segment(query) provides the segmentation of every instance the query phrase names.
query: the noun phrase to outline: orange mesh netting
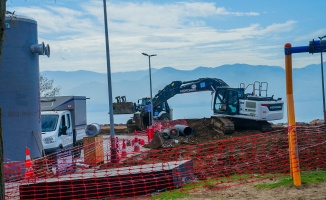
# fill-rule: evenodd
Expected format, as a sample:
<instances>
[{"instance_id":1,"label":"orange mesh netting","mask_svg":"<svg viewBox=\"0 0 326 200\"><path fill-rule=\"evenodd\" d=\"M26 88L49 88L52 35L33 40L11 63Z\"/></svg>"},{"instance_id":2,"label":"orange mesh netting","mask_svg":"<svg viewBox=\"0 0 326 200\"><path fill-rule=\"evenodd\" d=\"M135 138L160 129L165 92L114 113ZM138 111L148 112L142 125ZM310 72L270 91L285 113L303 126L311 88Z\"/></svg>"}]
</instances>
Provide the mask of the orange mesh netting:
<instances>
[{"instance_id":1,"label":"orange mesh netting","mask_svg":"<svg viewBox=\"0 0 326 200\"><path fill-rule=\"evenodd\" d=\"M5 179L6 199L88 199L137 197L141 195L149 196L159 192L178 188L187 183L195 183L201 180L219 179L233 175L239 176L240 179L245 179L249 182L263 180L265 174L277 176L289 174L290 170L289 163L288 138L287 127L272 132L255 134L225 139L218 139L214 141L197 144L189 144L171 140L174 143L173 147L156 149L143 148L148 142L147 132L136 132L128 136L119 134L115 139L105 135L84 139L84 145L52 154L38 159L33 160L34 177L25 178L25 162L5 162ZM300 162L300 170L303 171L326 168L326 139L325 126L298 126L297 131L298 151ZM229 180L230 184L223 182L215 182L222 186L218 188L233 186ZM162 127L168 125L161 123Z\"/></svg>"}]
</instances>

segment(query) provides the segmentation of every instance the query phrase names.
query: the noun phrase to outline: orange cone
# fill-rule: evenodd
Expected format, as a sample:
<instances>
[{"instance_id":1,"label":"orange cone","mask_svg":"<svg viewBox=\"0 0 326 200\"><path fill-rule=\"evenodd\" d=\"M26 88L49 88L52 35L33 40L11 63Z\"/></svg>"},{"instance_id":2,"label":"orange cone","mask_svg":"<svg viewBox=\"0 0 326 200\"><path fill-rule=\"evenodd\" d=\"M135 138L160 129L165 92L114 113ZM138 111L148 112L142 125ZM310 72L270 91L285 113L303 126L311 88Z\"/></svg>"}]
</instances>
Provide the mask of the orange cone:
<instances>
[{"instance_id":1,"label":"orange cone","mask_svg":"<svg viewBox=\"0 0 326 200\"><path fill-rule=\"evenodd\" d=\"M25 167L25 180L28 180L33 178L34 176L34 172L31 159L30 155L30 151L29 148L26 147L25 154L26 154Z\"/></svg>"},{"instance_id":2,"label":"orange cone","mask_svg":"<svg viewBox=\"0 0 326 200\"><path fill-rule=\"evenodd\" d=\"M127 152L125 139L123 139L123 141L121 153L121 157L127 157Z\"/></svg>"},{"instance_id":3,"label":"orange cone","mask_svg":"<svg viewBox=\"0 0 326 200\"><path fill-rule=\"evenodd\" d=\"M132 143L132 145L133 147L136 141L136 138L134 138L131 143Z\"/></svg>"},{"instance_id":4,"label":"orange cone","mask_svg":"<svg viewBox=\"0 0 326 200\"><path fill-rule=\"evenodd\" d=\"M145 143L146 142L142 139L139 140L140 145L142 145L142 147Z\"/></svg>"},{"instance_id":5,"label":"orange cone","mask_svg":"<svg viewBox=\"0 0 326 200\"><path fill-rule=\"evenodd\" d=\"M137 137L135 139L134 148L134 152L140 152L140 150L139 141Z\"/></svg>"},{"instance_id":6,"label":"orange cone","mask_svg":"<svg viewBox=\"0 0 326 200\"><path fill-rule=\"evenodd\" d=\"M147 134L148 144L150 142L152 138L151 135L151 130L152 128L147 127Z\"/></svg>"}]
</instances>

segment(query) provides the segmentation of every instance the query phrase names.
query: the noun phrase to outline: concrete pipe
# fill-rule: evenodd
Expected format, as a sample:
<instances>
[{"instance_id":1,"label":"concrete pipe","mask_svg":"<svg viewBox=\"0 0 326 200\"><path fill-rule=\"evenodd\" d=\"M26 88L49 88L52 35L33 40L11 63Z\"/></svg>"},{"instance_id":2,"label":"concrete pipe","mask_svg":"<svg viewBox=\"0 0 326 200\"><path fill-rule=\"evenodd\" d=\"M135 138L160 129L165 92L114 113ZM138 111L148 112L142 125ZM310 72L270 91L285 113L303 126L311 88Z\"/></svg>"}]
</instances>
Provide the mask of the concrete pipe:
<instances>
[{"instance_id":1,"label":"concrete pipe","mask_svg":"<svg viewBox=\"0 0 326 200\"><path fill-rule=\"evenodd\" d=\"M170 132L170 137L173 139L177 139L179 136L179 130L178 130L174 128L172 128Z\"/></svg>"},{"instance_id":2,"label":"concrete pipe","mask_svg":"<svg viewBox=\"0 0 326 200\"><path fill-rule=\"evenodd\" d=\"M162 137L165 139L170 139L170 130L171 129L167 128L163 130L162 133Z\"/></svg>"},{"instance_id":3,"label":"concrete pipe","mask_svg":"<svg viewBox=\"0 0 326 200\"><path fill-rule=\"evenodd\" d=\"M176 125L172 128L178 130L180 133L182 135L186 137L187 137L193 134L193 131L191 127L183 125Z\"/></svg>"},{"instance_id":4,"label":"concrete pipe","mask_svg":"<svg viewBox=\"0 0 326 200\"><path fill-rule=\"evenodd\" d=\"M86 130L85 129L86 134L88 137L92 137L98 135L100 133L101 129L100 125L96 123L91 124L87 125Z\"/></svg>"}]
</instances>

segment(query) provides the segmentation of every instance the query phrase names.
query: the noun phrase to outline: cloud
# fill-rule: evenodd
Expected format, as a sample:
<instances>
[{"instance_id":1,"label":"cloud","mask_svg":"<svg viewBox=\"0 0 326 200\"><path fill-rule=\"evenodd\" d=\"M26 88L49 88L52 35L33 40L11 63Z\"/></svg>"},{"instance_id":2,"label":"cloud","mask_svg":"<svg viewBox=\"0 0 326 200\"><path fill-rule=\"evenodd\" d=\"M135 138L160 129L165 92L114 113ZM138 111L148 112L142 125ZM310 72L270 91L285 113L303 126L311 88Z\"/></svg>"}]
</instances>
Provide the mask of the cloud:
<instances>
[{"instance_id":1,"label":"cloud","mask_svg":"<svg viewBox=\"0 0 326 200\"><path fill-rule=\"evenodd\" d=\"M32 6L34 7L16 7L17 13L24 13L24 15L32 16L36 20L38 24L39 33L46 35L52 35L53 33L63 35L67 34L72 35L77 33L81 34L85 32L85 30L90 30L92 24L90 19L85 16L83 12L63 7L38 7Z\"/></svg>"},{"instance_id":2,"label":"cloud","mask_svg":"<svg viewBox=\"0 0 326 200\"><path fill-rule=\"evenodd\" d=\"M113 72L147 69L145 59L140 52L154 53L158 54L154 61L157 68L168 66L184 69L190 69L200 66L214 67L219 65L236 63L259 64L281 64L283 43L276 47L268 42L273 41L282 41L280 34L292 31L298 21L292 20L277 22L271 24L251 23L231 26L224 26L220 19L227 16L233 18L243 19L244 17L253 18L260 17L260 13L252 11L248 12L232 11L222 7L217 7L214 3L192 2L166 3L162 4L145 2L141 3L136 3L125 1L107 3L111 64ZM81 69L102 72L106 71L105 41L104 32L103 4L99 1L86 1L75 6L71 5L67 6L53 4L48 6L15 7L16 13L31 16L38 22L39 40L51 44L51 59L41 59L41 70L63 70L68 71ZM208 22L213 20L218 24ZM281 57L271 60L276 57L281 54ZM264 48L257 48L263 44ZM256 56L265 52L264 55Z\"/></svg>"},{"instance_id":3,"label":"cloud","mask_svg":"<svg viewBox=\"0 0 326 200\"><path fill-rule=\"evenodd\" d=\"M256 12L231 12L222 7L218 7L220 8L216 8L216 13L222 15L227 15L242 16L259 16L260 14Z\"/></svg>"},{"instance_id":4,"label":"cloud","mask_svg":"<svg viewBox=\"0 0 326 200\"><path fill-rule=\"evenodd\" d=\"M298 42L302 41L306 43L304 44L308 44L307 37L309 41L310 38L310 41L314 39L315 40L319 40L318 36L319 37L322 37L326 35L326 30L325 28L321 28L319 29L318 29L314 31L309 34L303 35L299 37L295 38L294 42L295 41Z\"/></svg>"}]
</instances>

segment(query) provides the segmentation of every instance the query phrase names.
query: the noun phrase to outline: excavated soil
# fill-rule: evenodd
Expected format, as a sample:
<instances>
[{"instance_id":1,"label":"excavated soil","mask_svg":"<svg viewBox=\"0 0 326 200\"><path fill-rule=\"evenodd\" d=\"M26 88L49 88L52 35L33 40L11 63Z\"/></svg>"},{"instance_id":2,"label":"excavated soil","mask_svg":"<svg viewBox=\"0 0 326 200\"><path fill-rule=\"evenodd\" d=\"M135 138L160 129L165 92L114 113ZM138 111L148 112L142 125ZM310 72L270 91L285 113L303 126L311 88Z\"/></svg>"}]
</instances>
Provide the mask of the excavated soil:
<instances>
[{"instance_id":1,"label":"excavated soil","mask_svg":"<svg viewBox=\"0 0 326 200\"><path fill-rule=\"evenodd\" d=\"M163 143L163 147L173 147L183 145L195 144L199 144L213 141L223 139L231 138L246 135L250 135L260 133L260 130L252 130L246 129L236 130L231 134L222 135L215 131L211 123L211 118L201 118L199 119L185 119L188 126L192 128L193 134L187 137L181 136L181 135L176 139L165 139ZM120 125L115 125L115 134L119 135L122 134L127 134L128 132L126 125L122 124L118 124ZM101 128L101 134L110 134L110 125L103 125ZM281 129L285 127L279 126L273 126L273 130Z\"/></svg>"},{"instance_id":2,"label":"excavated soil","mask_svg":"<svg viewBox=\"0 0 326 200\"><path fill-rule=\"evenodd\" d=\"M188 126L192 128L193 132L193 134L187 137L181 136L178 137L177 140L173 139L164 140L163 145L163 147L175 147L183 145L198 144L224 139L232 138L246 135L247 136L259 133L262 131L258 130L241 128L243 129L237 129L231 134L221 134L216 131L215 131L210 118L202 118L200 119L185 119L185 122L186 120ZM283 129L286 127L278 126L272 126L274 130Z\"/></svg>"},{"instance_id":3,"label":"excavated soil","mask_svg":"<svg viewBox=\"0 0 326 200\"><path fill-rule=\"evenodd\" d=\"M187 125L192 128L193 132L193 134L187 137L181 136L181 135L176 139L164 139L163 142L163 146L164 148L169 147L176 147L186 145L193 145L200 144L208 142L216 141L217 140L235 137L246 134L254 134L260 131L255 130L251 131L247 130L236 130L233 134L223 135L214 130L213 125L211 125L211 119L209 118L204 118L200 119L186 119Z\"/></svg>"},{"instance_id":4,"label":"excavated soil","mask_svg":"<svg viewBox=\"0 0 326 200\"><path fill-rule=\"evenodd\" d=\"M194 167L196 176L200 179L206 179L210 176L216 176L221 177L217 174L210 174L210 167L222 170L214 170L215 173L227 173L222 171L223 167L227 166L231 169L233 165L224 160L219 161L224 161L213 166L211 161L205 164L207 158L203 156L205 151L214 151L215 149L209 146L205 146L205 143L247 135L260 134L260 130L235 130L234 134L224 135L218 134L210 123L210 118L203 118L201 119L186 119L187 125L193 129L193 134L187 137L180 136L176 139L163 140L163 147L158 155L156 151L150 151L140 157L131 158L118 165L125 166L152 163L156 161L167 160L165 161L173 160L175 155L182 155L184 159L192 159L196 161ZM209 191L205 190L195 190L187 199L191 200L196 199L237 199L241 200L250 199L258 199L260 200L275 199L279 200L294 199L302 200L307 199L326 199L326 188L325 182L319 185L313 184L304 185L299 188L293 187L280 187L273 189L259 189L254 187L253 184L248 183L246 184L241 184L225 189L213 189ZM307 151L303 150L301 153L302 169L314 169L309 164L309 159L316 159L314 155L322 155L326 147L317 147ZM277 140L273 140L272 145L276 145L281 142L287 143L287 132L286 127L282 125L277 126L273 125L273 130L278 130L282 129L282 133ZM285 144L280 146L285 149L270 148L271 152L266 152L266 155L272 156L275 150L282 151L287 151ZM117 126L116 133L127 133L126 127L122 126ZM192 145L191 152L187 154L188 148L182 146L191 144L204 144L198 147ZM241 157L235 155L230 159L236 162L241 162ZM250 152L243 155L246 159L250 159ZM318 125L317 121L312 121L309 125ZM242 173L248 173L244 166ZM148 199L148 197L140 197L137 199ZM308 123L298 125L308 126ZM297 129L305 134L304 130ZM313 126L310 131L315 131ZM277 158L272 162L278 162ZM273 170L277 170L273 164ZM102 166L105 168L114 166ZM258 148L265 148L265 146L257 147ZM304 141L299 141L305 145ZM253 168L260 166L250 166ZM258 169L248 169L249 171ZM170 148L172 147L181 147L179 148ZM325 139L324 135L321 139ZM310 143L314 141L312 139ZM263 150L268 150L268 148Z\"/></svg>"}]
</instances>

